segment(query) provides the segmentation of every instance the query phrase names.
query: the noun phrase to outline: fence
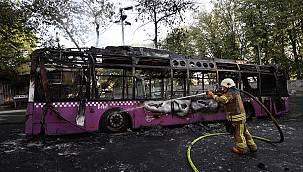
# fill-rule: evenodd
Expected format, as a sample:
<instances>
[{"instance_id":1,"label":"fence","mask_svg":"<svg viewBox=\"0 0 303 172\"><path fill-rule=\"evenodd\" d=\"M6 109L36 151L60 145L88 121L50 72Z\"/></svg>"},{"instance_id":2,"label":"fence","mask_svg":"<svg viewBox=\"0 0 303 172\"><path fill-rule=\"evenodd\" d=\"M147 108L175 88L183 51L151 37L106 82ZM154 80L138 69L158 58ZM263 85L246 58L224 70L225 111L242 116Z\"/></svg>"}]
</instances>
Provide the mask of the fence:
<instances>
[{"instance_id":1,"label":"fence","mask_svg":"<svg viewBox=\"0 0 303 172\"><path fill-rule=\"evenodd\" d=\"M288 90L290 95L302 95L303 97L303 80L288 80Z\"/></svg>"}]
</instances>

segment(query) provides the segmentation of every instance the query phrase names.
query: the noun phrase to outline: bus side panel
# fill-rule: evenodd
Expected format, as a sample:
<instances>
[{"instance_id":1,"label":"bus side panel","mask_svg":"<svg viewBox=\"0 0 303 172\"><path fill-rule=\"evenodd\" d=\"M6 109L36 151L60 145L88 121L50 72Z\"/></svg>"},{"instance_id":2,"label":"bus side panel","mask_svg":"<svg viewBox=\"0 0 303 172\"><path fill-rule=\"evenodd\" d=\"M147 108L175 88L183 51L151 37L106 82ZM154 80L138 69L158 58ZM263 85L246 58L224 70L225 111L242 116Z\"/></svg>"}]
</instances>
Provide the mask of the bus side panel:
<instances>
[{"instance_id":1,"label":"bus side panel","mask_svg":"<svg viewBox=\"0 0 303 172\"><path fill-rule=\"evenodd\" d=\"M106 110L106 106L101 105L101 103L90 102L86 105L85 114L85 126L88 131L97 131L99 128L100 118L101 120L102 116Z\"/></svg>"},{"instance_id":2,"label":"bus side panel","mask_svg":"<svg viewBox=\"0 0 303 172\"><path fill-rule=\"evenodd\" d=\"M29 116L31 120L30 119L27 123L26 121L26 128L32 126L31 129L26 129L26 134L32 135L36 135L40 134L41 128L41 121L42 109L43 103L31 103L32 109L32 115Z\"/></svg>"},{"instance_id":3,"label":"bus side panel","mask_svg":"<svg viewBox=\"0 0 303 172\"><path fill-rule=\"evenodd\" d=\"M37 125L34 124L34 104L33 102L29 102L27 105L27 109L25 119L25 134L27 135L31 135L40 133L40 129L37 129Z\"/></svg>"},{"instance_id":4,"label":"bus side panel","mask_svg":"<svg viewBox=\"0 0 303 172\"><path fill-rule=\"evenodd\" d=\"M187 124L202 121L209 121L226 120L226 113L221 111L217 112L211 112L207 111L191 113L190 111L185 115L184 116L180 116L176 114L156 112L152 112L145 109L144 107L144 103L140 103L142 104L139 104L137 110L136 108L134 119L134 123L133 127L135 128L139 128L141 126L165 125L166 125Z\"/></svg>"},{"instance_id":5,"label":"bus side panel","mask_svg":"<svg viewBox=\"0 0 303 172\"><path fill-rule=\"evenodd\" d=\"M288 102L289 104L288 99L288 97L282 97L280 98L281 102L278 104L273 101L272 100L273 108L273 109L276 115L281 115L285 114L289 111L289 107ZM281 106L282 107L277 107L277 106Z\"/></svg>"},{"instance_id":6,"label":"bus side panel","mask_svg":"<svg viewBox=\"0 0 303 172\"><path fill-rule=\"evenodd\" d=\"M271 98L269 98L265 97L267 98L262 98L262 102L265 106L270 112L276 115L281 115L287 113L289 110L289 106L288 97L283 97L281 98L285 107L284 106L284 110L280 111L277 111L277 109L274 103ZM267 116L266 112L256 101L252 100L251 103L252 104L255 111L255 113L256 117L261 116Z\"/></svg>"},{"instance_id":7,"label":"bus side panel","mask_svg":"<svg viewBox=\"0 0 303 172\"><path fill-rule=\"evenodd\" d=\"M49 135L56 135L76 133L82 133L88 131L85 129L86 125L86 124L82 127L76 125L76 119L78 106L77 102L56 102L51 104L53 105L53 106L58 113L58 114L50 110L48 112L45 117L45 124L46 134ZM32 115L29 114L31 106L28 106L28 118L26 122L25 133L31 135L36 135L40 133L41 127L41 117L43 113L43 107L46 103L35 103L31 105L33 110L33 111ZM87 115L85 114L85 116L89 116ZM88 110L84 111L87 112ZM86 118L85 121L87 120Z\"/></svg>"},{"instance_id":8,"label":"bus side panel","mask_svg":"<svg viewBox=\"0 0 303 172\"><path fill-rule=\"evenodd\" d=\"M206 121L213 121L226 120L226 112L222 111L223 112L218 111L220 112L210 113L204 113L202 112L195 114L195 122Z\"/></svg>"},{"instance_id":9,"label":"bus side panel","mask_svg":"<svg viewBox=\"0 0 303 172\"><path fill-rule=\"evenodd\" d=\"M97 101L95 102L88 102L86 106L86 108L85 115L86 113L85 121L85 125L87 130L91 131L95 131L99 129L103 115L108 111L112 109L120 109L128 113L129 116L132 123L133 124L135 123L134 118L135 120L134 113L139 107L137 107L137 102L135 101L113 101L101 102Z\"/></svg>"},{"instance_id":10,"label":"bus side panel","mask_svg":"<svg viewBox=\"0 0 303 172\"><path fill-rule=\"evenodd\" d=\"M261 116L267 116L267 113L266 112L256 101L252 100L252 104L255 110L255 113L256 117ZM273 109L272 102L271 98L267 97L261 97L261 103L272 113L273 113Z\"/></svg>"},{"instance_id":11,"label":"bus side panel","mask_svg":"<svg viewBox=\"0 0 303 172\"><path fill-rule=\"evenodd\" d=\"M194 113L190 113L184 116L172 115L171 113L171 121L165 121L165 124L168 125L184 124L188 124L198 122L207 121L211 121L226 120L226 113L224 112L212 112L214 113L206 112L198 112Z\"/></svg>"},{"instance_id":12,"label":"bus side panel","mask_svg":"<svg viewBox=\"0 0 303 172\"><path fill-rule=\"evenodd\" d=\"M166 114L154 113L150 113L145 111L143 107L139 108L133 113L135 114L133 118L133 128L138 128L142 126L153 126L161 124L165 124L165 122L169 121L171 124L171 115Z\"/></svg>"},{"instance_id":13,"label":"bus side panel","mask_svg":"<svg viewBox=\"0 0 303 172\"><path fill-rule=\"evenodd\" d=\"M262 112L262 108L255 100L251 100L251 103L253 107L255 112L255 116L258 117L259 116L263 116L267 114L264 114L263 110Z\"/></svg>"},{"instance_id":14,"label":"bus side panel","mask_svg":"<svg viewBox=\"0 0 303 172\"><path fill-rule=\"evenodd\" d=\"M70 102L55 102L57 103L53 103L54 108L60 113L57 114L51 110L47 111L52 113L47 113L46 118L47 123L63 122L67 122L75 124L75 120L76 118L78 105L76 104L72 106L67 104L70 104Z\"/></svg>"},{"instance_id":15,"label":"bus side panel","mask_svg":"<svg viewBox=\"0 0 303 172\"><path fill-rule=\"evenodd\" d=\"M53 123L49 122L47 123L46 124L46 134L49 135L58 135L71 134L75 134L87 132L84 128L81 128L75 125L73 125L67 122L57 122Z\"/></svg>"},{"instance_id":16,"label":"bus side panel","mask_svg":"<svg viewBox=\"0 0 303 172\"><path fill-rule=\"evenodd\" d=\"M226 114L225 112L207 113L200 112L192 114L188 113L190 114L184 116L180 116L171 114L150 113L145 111L144 108L136 109L134 121L134 128L138 128L141 126L147 126L160 125L158 124L165 125L188 124L191 123L203 121L209 121L226 120Z\"/></svg>"},{"instance_id":17,"label":"bus side panel","mask_svg":"<svg viewBox=\"0 0 303 172\"><path fill-rule=\"evenodd\" d=\"M153 112L149 111L144 108L144 104L143 102L139 103L140 102L136 103L135 101L135 107L132 113L133 115L133 128L138 128L142 126L147 126L164 125L168 125L177 124L172 117L173 116L169 113L165 113Z\"/></svg>"},{"instance_id":18,"label":"bus side panel","mask_svg":"<svg viewBox=\"0 0 303 172\"><path fill-rule=\"evenodd\" d=\"M285 102L285 113L288 113L289 111L289 97L283 97L283 98Z\"/></svg>"},{"instance_id":19,"label":"bus side panel","mask_svg":"<svg viewBox=\"0 0 303 172\"><path fill-rule=\"evenodd\" d=\"M53 105L53 106L58 113L53 112L55 111L49 110L45 118L46 127L46 131L47 135L60 135L64 134L81 133L86 131L85 129L80 126L77 126L76 121L76 119L78 104L77 102L56 102L51 104Z\"/></svg>"}]
</instances>

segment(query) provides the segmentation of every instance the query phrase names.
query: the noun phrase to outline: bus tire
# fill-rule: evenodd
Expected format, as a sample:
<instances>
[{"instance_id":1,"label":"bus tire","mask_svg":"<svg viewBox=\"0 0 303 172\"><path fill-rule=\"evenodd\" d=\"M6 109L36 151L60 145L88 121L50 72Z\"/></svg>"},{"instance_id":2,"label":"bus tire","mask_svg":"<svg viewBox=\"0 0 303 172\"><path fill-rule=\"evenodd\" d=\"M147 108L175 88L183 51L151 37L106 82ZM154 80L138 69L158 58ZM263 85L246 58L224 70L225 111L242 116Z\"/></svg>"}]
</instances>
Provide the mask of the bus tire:
<instances>
[{"instance_id":1,"label":"bus tire","mask_svg":"<svg viewBox=\"0 0 303 172\"><path fill-rule=\"evenodd\" d=\"M249 120L251 120L254 116L255 118L255 111L253 107L250 103L244 103L244 106L246 115L246 119Z\"/></svg>"},{"instance_id":2,"label":"bus tire","mask_svg":"<svg viewBox=\"0 0 303 172\"><path fill-rule=\"evenodd\" d=\"M123 111L122 109L116 108L115 109L111 109L109 110L104 113L101 121L99 127L102 131L114 133L121 132L125 132L130 125L130 118L127 112Z\"/></svg>"}]
</instances>

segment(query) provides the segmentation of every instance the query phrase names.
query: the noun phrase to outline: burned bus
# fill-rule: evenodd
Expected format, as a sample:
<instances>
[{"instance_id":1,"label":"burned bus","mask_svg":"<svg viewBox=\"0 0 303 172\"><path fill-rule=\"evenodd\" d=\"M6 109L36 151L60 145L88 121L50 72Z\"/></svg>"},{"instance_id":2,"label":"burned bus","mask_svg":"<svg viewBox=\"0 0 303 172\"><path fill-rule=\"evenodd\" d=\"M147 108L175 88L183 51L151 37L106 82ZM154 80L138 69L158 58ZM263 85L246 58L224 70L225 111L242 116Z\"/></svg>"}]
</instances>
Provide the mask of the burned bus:
<instances>
[{"instance_id":1,"label":"burned bus","mask_svg":"<svg viewBox=\"0 0 303 172\"><path fill-rule=\"evenodd\" d=\"M57 135L99 131L122 132L129 128L138 128L144 126L185 124L206 121L226 120L224 108L212 99L201 94L209 90L214 90L218 84L225 78L232 78L235 82L237 87L250 93L261 101L276 115L285 114L288 110L287 78L283 69L277 65L263 65L249 64L242 61L215 59L189 58L168 51L148 48L123 46L117 47L79 49L38 49L32 54L29 96L26 116L25 131L26 135L36 135L43 132L48 135ZM247 117L253 116L257 117L266 115L259 105L252 99L243 95L243 99Z\"/></svg>"}]
</instances>

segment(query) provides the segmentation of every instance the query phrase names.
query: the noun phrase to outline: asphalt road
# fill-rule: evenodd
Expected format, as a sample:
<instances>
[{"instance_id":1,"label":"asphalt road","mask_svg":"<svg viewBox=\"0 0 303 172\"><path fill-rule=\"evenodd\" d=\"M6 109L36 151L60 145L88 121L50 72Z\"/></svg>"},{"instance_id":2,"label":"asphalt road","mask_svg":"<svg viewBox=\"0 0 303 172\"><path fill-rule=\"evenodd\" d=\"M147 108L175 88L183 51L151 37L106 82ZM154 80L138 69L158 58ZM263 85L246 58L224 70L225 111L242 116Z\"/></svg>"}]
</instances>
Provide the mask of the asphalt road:
<instances>
[{"instance_id":1,"label":"asphalt road","mask_svg":"<svg viewBox=\"0 0 303 172\"><path fill-rule=\"evenodd\" d=\"M225 132L223 123L205 123L171 127L159 128L161 127L146 128L121 134L112 134L100 133L55 137L47 137L45 145L41 145L38 139L34 138L27 138L23 133L23 124L19 123L9 124L0 124L0 163L1 171L114 171L132 171L153 171L157 172L168 171L181 172L192 171L187 161L186 152L189 143L196 138L207 133ZM277 172L288 171L303 171L303 112L291 110L291 113L283 117L277 118L284 133L285 139L284 143L272 145L256 140L258 147L258 152L252 153L242 156L233 154L228 149L233 146L232 136L219 136L211 137L196 143L192 149L192 159L199 170L214 171L246 171L250 172L269 171ZM260 118L247 122L252 134L278 140L279 135L274 126L268 118Z\"/></svg>"}]
</instances>

